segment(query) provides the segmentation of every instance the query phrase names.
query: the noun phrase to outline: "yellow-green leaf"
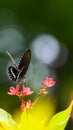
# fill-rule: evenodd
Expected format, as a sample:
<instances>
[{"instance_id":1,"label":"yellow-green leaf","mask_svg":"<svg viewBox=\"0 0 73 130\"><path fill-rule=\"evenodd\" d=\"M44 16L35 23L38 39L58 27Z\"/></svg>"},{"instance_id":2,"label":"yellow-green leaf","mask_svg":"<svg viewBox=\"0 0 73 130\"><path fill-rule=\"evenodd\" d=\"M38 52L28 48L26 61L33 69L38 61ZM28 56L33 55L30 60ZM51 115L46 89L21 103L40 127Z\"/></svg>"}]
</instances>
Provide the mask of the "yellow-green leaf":
<instances>
[{"instance_id":1,"label":"yellow-green leaf","mask_svg":"<svg viewBox=\"0 0 73 130\"><path fill-rule=\"evenodd\" d=\"M14 130L18 127L17 126L16 122L12 119L11 115L4 110L2 109L0 109L0 130Z\"/></svg>"},{"instance_id":2,"label":"yellow-green leaf","mask_svg":"<svg viewBox=\"0 0 73 130\"><path fill-rule=\"evenodd\" d=\"M61 112L60 112L52 117L47 128L47 130L64 130L67 124L70 117L70 116L72 109L73 105L73 101L72 101L69 107L65 110Z\"/></svg>"}]
</instances>

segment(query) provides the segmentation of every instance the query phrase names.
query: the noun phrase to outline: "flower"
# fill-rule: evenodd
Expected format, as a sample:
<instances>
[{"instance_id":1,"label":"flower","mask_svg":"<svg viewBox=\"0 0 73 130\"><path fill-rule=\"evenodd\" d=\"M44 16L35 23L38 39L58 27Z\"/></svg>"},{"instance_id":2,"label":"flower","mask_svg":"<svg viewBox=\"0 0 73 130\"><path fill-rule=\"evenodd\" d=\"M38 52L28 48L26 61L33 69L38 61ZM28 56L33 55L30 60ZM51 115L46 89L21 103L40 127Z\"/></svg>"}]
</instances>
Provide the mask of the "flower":
<instances>
[{"instance_id":1,"label":"flower","mask_svg":"<svg viewBox=\"0 0 73 130\"><path fill-rule=\"evenodd\" d=\"M50 78L46 77L45 81L42 82L42 86L43 84L44 88L48 88L54 86L56 82L52 79L54 78Z\"/></svg>"},{"instance_id":2,"label":"flower","mask_svg":"<svg viewBox=\"0 0 73 130\"><path fill-rule=\"evenodd\" d=\"M10 87L10 92L8 92L9 95L13 95L18 96L21 100L21 108L20 106L21 110L27 110L32 108L32 104L30 100L26 101L23 99L24 97L29 95L33 93L33 91L31 91L29 87L25 87L23 84L22 89L23 90L19 91L20 87L20 85L16 85L16 88L12 87L14 86Z\"/></svg>"},{"instance_id":3,"label":"flower","mask_svg":"<svg viewBox=\"0 0 73 130\"><path fill-rule=\"evenodd\" d=\"M33 91L31 91L29 87L25 87L23 84L22 89L21 93L20 91L20 96L27 96L33 93Z\"/></svg>"},{"instance_id":4,"label":"flower","mask_svg":"<svg viewBox=\"0 0 73 130\"><path fill-rule=\"evenodd\" d=\"M17 95L18 97L19 93L19 90L20 86L18 85L17 84L15 89L12 85L12 87L10 87L10 92L7 93L10 95Z\"/></svg>"},{"instance_id":5,"label":"flower","mask_svg":"<svg viewBox=\"0 0 73 130\"><path fill-rule=\"evenodd\" d=\"M21 110L28 110L32 108L32 105L31 100L28 100L26 103L22 98L21 106Z\"/></svg>"},{"instance_id":6,"label":"flower","mask_svg":"<svg viewBox=\"0 0 73 130\"><path fill-rule=\"evenodd\" d=\"M30 100L26 101L24 99L25 96L27 96L31 95L34 91L31 90L30 87L25 87L27 86L22 85L21 90L18 89L20 89L20 85L19 84L15 86L17 87L15 87L11 86L10 88L10 92L8 92L9 95L13 95L18 96L21 100L21 108L20 106L21 110L27 110L32 108L32 104ZM45 89L54 85L55 85L55 80L54 82L53 78L50 78L46 77L45 81L42 82L42 86L43 85L40 89L39 94L38 92L38 96L41 96L42 94L46 94L49 92Z\"/></svg>"},{"instance_id":7,"label":"flower","mask_svg":"<svg viewBox=\"0 0 73 130\"><path fill-rule=\"evenodd\" d=\"M21 106L21 110L25 110L24 109L26 105L25 106L25 102L22 98Z\"/></svg>"},{"instance_id":8,"label":"flower","mask_svg":"<svg viewBox=\"0 0 73 130\"><path fill-rule=\"evenodd\" d=\"M27 96L33 93L33 91L31 91L29 87L25 87L23 84L22 89L22 91L19 91L20 87L20 85L16 85L16 88L12 87L14 86L10 87L10 92L7 93L10 95L15 95L21 97Z\"/></svg>"}]
</instances>

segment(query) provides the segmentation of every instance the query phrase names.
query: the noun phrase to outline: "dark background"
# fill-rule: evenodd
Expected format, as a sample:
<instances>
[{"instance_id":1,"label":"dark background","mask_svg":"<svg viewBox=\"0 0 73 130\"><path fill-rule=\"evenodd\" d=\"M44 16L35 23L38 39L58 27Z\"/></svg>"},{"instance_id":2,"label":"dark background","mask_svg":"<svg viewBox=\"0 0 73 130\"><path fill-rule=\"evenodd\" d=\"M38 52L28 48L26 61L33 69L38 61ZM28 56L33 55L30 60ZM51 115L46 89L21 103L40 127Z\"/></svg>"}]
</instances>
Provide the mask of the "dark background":
<instances>
[{"instance_id":1,"label":"dark background","mask_svg":"<svg viewBox=\"0 0 73 130\"><path fill-rule=\"evenodd\" d=\"M60 111L66 107L69 103L71 95L72 95L73 87L73 1L71 0L44 0L26 0L17 1L13 0L2 0L4 1L0 1L0 107L5 109L9 112L10 112L17 107L20 107L16 105L21 103L19 101L17 98L18 97L10 97L10 100L8 95L6 93L8 90L10 85L12 84L9 79L7 75L7 67L8 63L10 60L6 53L6 49L7 50L12 53L15 58L16 58L22 54L23 50L27 49L25 48L30 48L31 44L31 43L36 36L42 34L50 34L57 38L60 42L64 43L68 50L68 57L67 61L63 66L56 68L56 73L58 77L59 81L59 84L57 92L58 104L58 111ZM73 129L72 126L73 121L71 119L66 129L72 130ZM19 41L19 39L22 44L22 48L20 48L20 44L18 43L14 43ZM13 39L14 37L15 41ZM15 99L15 103L14 101Z\"/></svg>"}]
</instances>

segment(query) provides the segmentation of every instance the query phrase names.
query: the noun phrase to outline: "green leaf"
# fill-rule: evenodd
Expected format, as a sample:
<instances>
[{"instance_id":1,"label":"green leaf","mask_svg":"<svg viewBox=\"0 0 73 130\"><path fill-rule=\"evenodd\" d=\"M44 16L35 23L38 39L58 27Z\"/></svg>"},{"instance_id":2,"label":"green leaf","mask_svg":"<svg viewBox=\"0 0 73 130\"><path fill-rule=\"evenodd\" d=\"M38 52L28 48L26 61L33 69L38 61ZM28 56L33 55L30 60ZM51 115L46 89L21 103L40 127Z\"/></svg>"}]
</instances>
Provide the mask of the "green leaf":
<instances>
[{"instance_id":1,"label":"green leaf","mask_svg":"<svg viewBox=\"0 0 73 130\"><path fill-rule=\"evenodd\" d=\"M65 110L61 112L60 112L52 117L49 123L47 130L64 130L67 124L70 117L71 111L72 111L73 101L72 101L69 107Z\"/></svg>"},{"instance_id":2,"label":"green leaf","mask_svg":"<svg viewBox=\"0 0 73 130\"><path fill-rule=\"evenodd\" d=\"M4 110L2 109L0 109L0 130L12 130L17 128L17 126L16 122L12 119L11 115Z\"/></svg>"}]
</instances>

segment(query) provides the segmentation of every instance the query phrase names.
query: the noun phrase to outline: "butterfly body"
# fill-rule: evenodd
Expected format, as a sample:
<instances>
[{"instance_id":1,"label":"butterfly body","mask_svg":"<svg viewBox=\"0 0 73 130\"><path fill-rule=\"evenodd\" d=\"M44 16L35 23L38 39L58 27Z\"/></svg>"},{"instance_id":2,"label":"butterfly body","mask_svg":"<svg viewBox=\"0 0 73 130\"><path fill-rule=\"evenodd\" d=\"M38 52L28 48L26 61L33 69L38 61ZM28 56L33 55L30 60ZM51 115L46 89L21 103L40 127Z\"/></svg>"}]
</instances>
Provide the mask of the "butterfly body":
<instances>
[{"instance_id":1,"label":"butterfly body","mask_svg":"<svg viewBox=\"0 0 73 130\"><path fill-rule=\"evenodd\" d=\"M25 75L28 69L30 63L31 57L31 50L29 49L27 50L26 51L22 56L18 65L16 63L12 56L11 56L9 52L7 52L13 62L14 66L15 67L12 66L8 67L8 72L9 76L12 81L17 81L17 80L21 81L21 78L22 80Z\"/></svg>"}]
</instances>

